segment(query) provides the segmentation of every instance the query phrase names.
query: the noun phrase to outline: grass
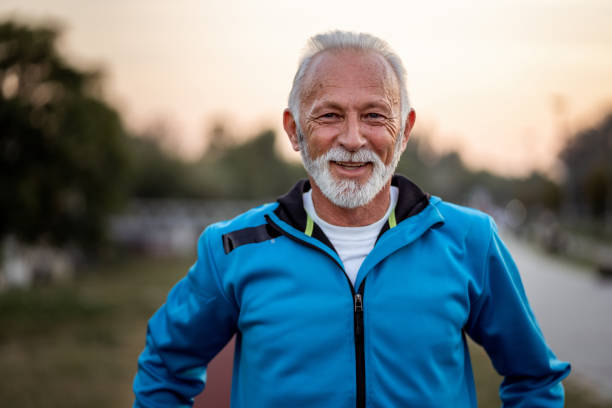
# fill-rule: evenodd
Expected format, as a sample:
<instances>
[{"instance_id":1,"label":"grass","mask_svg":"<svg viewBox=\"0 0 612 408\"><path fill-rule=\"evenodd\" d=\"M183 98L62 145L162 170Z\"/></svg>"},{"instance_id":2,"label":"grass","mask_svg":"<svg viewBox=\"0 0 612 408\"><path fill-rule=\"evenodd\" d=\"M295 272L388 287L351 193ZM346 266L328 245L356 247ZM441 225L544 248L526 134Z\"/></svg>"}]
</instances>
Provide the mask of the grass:
<instances>
[{"instance_id":1,"label":"grass","mask_svg":"<svg viewBox=\"0 0 612 408\"><path fill-rule=\"evenodd\" d=\"M26 291L20 290L0 294L0 369L0 400L3 406L20 407L109 407L132 406L131 384L136 368L137 357L144 345L147 320L163 301L172 284L185 274L190 262L181 260L139 259L108 264L90 271L73 283L59 287L42 287Z\"/></svg>"},{"instance_id":2,"label":"grass","mask_svg":"<svg viewBox=\"0 0 612 408\"><path fill-rule=\"evenodd\" d=\"M501 404L498 395L498 389L502 379L495 371L483 348L472 342L469 343L477 392L478 406L486 408L493 407L499 407ZM565 407L590 408L612 408L612 401L607 401L600 397L592 390L583 385L571 376L563 382L565 389L566 398Z\"/></svg>"},{"instance_id":3,"label":"grass","mask_svg":"<svg viewBox=\"0 0 612 408\"><path fill-rule=\"evenodd\" d=\"M143 347L147 320L162 302L171 286L186 273L191 261L166 259L130 259L107 264L81 274L79 279L69 284L6 292L0 295L0 397L1 406L29 408L34 407L80 407L101 408L131 406L132 400L131 384L136 368L137 357ZM479 407L500 407L497 391L501 379L493 370L484 352L478 346L470 345L478 391ZM566 384L567 407L600 408L612 406L595 400L593 393L569 380Z\"/></svg>"}]
</instances>

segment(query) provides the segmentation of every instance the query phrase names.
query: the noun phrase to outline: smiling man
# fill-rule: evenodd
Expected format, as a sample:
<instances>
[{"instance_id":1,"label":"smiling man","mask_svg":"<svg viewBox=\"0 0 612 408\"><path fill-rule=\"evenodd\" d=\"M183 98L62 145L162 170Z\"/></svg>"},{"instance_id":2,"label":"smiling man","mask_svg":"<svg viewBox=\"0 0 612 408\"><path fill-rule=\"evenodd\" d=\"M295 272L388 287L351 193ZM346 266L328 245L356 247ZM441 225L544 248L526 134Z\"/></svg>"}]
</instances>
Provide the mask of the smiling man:
<instances>
[{"instance_id":1,"label":"smiling man","mask_svg":"<svg viewBox=\"0 0 612 408\"><path fill-rule=\"evenodd\" d=\"M146 347L141 355L134 385L136 407L188 407L205 385L207 363L237 334L231 400L234 407L476 407L476 398L466 336L485 347L497 371L505 377L499 392L505 407L563 407L562 379L569 374L569 364L557 360L546 344L528 304L516 267L488 216L426 194L406 178L393 174L408 139L416 117L408 102L403 63L384 41L367 34L334 32L313 36L299 66L282 121L294 150L300 151L309 177L276 202L255 208L231 220L209 226L198 241L198 260L149 322Z\"/></svg>"}]
</instances>

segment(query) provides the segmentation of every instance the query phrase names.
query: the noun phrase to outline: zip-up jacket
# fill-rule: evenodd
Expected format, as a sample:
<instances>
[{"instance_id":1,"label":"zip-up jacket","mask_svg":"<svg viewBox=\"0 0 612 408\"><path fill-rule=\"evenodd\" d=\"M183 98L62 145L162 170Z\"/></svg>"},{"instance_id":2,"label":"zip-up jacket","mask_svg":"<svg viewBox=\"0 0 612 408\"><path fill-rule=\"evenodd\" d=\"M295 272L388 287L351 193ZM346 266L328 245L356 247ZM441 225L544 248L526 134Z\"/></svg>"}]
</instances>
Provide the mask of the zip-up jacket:
<instances>
[{"instance_id":1,"label":"zip-up jacket","mask_svg":"<svg viewBox=\"0 0 612 408\"><path fill-rule=\"evenodd\" d=\"M199 238L197 261L182 280L172 289L165 304L150 318L145 348L138 361L139 369L134 381L135 407L187 407L204 388L207 364L236 333L231 402L232 408L321 407L345 408L380 407L477 407L475 389L466 336L484 347L497 371L504 376L499 393L504 407L563 407L562 379L569 374L570 364L558 360L548 347L528 303L515 264L498 235L492 219L480 212L448 203L426 194L404 177L394 175L392 183L399 188L399 198L389 223L383 228L374 247L359 269L354 288L344 271L342 260L320 228L309 220L302 204L302 194L310 188L308 181L302 181L276 202L259 206L231 220L210 225Z\"/></svg>"}]
</instances>

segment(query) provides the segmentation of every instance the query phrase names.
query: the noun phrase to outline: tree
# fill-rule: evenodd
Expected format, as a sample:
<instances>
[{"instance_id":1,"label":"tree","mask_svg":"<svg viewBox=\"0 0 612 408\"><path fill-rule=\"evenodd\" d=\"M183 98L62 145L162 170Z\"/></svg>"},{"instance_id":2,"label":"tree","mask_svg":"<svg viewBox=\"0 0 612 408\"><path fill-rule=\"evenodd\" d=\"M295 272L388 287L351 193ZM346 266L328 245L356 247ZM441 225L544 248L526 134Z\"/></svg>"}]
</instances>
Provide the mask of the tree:
<instances>
[{"instance_id":1,"label":"tree","mask_svg":"<svg viewBox=\"0 0 612 408\"><path fill-rule=\"evenodd\" d=\"M217 196L222 197L253 199L272 199L284 193L299 179L305 177L305 172L300 164L287 162L280 157L274 148L275 134L272 130L265 130L243 143L212 150L205 156L200 164L198 173L207 190Z\"/></svg>"},{"instance_id":2,"label":"tree","mask_svg":"<svg viewBox=\"0 0 612 408\"><path fill-rule=\"evenodd\" d=\"M566 167L565 189L571 210L579 215L587 215L595 219L602 219L612 211L612 112L599 124L593 128L582 130L569 140L560 153L559 157Z\"/></svg>"},{"instance_id":3,"label":"tree","mask_svg":"<svg viewBox=\"0 0 612 408\"><path fill-rule=\"evenodd\" d=\"M70 65L59 53L56 47L59 30L53 27L31 27L10 21L0 23L0 191L0 236L12 234L25 241L34 242L43 240L52 244L74 243L83 247L90 247L100 242L103 237L105 216L121 201L126 164L124 149L125 134L119 115L103 101L96 91L100 84L100 75L95 72L85 72Z\"/></svg>"},{"instance_id":4,"label":"tree","mask_svg":"<svg viewBox=\"0 0 612 408\"><path fill-rule=\"evenodd\" d=\"M127 139L127 143L130 160L129 168L128 193L131 197L144 198L202 198L207 197L206 190L196 178L193 169L193 164L184 161L165 152L160 145L158 136L150 133L146 133L139 135L135 135Z\"/></svg>"}]
</instances>

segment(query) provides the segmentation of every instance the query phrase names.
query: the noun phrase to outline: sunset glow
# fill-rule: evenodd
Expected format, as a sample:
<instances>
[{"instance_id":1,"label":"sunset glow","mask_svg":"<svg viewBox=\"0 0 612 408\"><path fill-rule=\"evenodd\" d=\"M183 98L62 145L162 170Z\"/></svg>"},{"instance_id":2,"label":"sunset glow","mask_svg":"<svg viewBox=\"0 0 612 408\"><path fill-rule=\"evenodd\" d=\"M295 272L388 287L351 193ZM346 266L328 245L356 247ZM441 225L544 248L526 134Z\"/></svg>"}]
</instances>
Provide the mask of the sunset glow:
<instances>
[{"instance_id":1,"label":"sunset glow","mask_svg":"<svg viewBox=\"0 0 612 408\"><path fill-rule=\"evenodd\" d=\"M131 128L140 129L159 119L169 124L177 150L196 158L206 146L206 134L215 119L226 118L235 132L249 137L265 126L276 128L289 155L289 146L281 132L281 115L300 52L307 38L315 33L336 28L369 32L387 40L403 58L408 72L409 90L417 115L416 135L427 134L438 150L458 149L471 167L492 169L505 174L524 174L534 168L551 171L555 156L567 133L598 119L612 104L612 3L608 1L505 1L435 2L435 6L424 2L380 0L376 2L326 1L293 2L276 0L255 2L230 0L168 2L157 0L88 2L63 0L51 2L40 0L6 0L0 4L0 15L35 22L55 20L65 27L61 50L80 65L104 67L106 96L120 109Z\"/></svg>"}]
</instances>

